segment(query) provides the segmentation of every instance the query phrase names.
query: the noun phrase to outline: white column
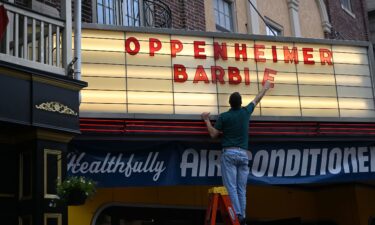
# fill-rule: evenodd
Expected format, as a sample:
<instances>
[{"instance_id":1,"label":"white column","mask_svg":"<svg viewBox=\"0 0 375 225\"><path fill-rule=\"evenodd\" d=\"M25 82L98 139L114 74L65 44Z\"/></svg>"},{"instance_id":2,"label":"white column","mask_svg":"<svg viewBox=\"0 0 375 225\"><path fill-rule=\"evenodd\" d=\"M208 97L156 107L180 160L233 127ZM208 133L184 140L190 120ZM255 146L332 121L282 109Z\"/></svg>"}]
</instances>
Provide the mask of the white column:
<instances>
[{"instance_id":1,"label":"white column","mask_svg":"<svg viewBox=\"0 0 375 225\"><path fill-rule=\"evenodd\" d=\"M331 33L331 30L332 26L329 20L327 9L325 4L323 0L316 0L316 2L318 6L321 17L323 31L327 33Z\"/></svg>"},{"instance_id":2,"label":"white column","mask_svg":"<svg viewBox=\"0 0 375 225\"><path fill-rule=\"evenodd\" d=\"M61 0L61 16L64 21L65 21L65 25L62 36L63 41L62 44L62 60L64 70L65 68L66 75L68 71L67 68L69 64L72 60L72 15L71 0Z\"/></svg>"},{"instance_id":3,"label":"white column","mask_svg":"<svg viewBox=\"0 0 375 225\"><path fill-rule=\"evenodd\" d=\"M292 31L292 35L296 37L301 37L301 32L299 14L299 0L288 0L287 3L288 3L289 15L291 23Z\"/></svg>"},{"instance_id":4,"label":"white column","mask_svg":"<svg viewBox=\"0 0 375 225\"><path fill-rule=\"evenodd\" d=\"M257 0L251 0L247 1L247 19L248 33L251 34L260 34L259 21L259 16L252 5L248 2L250 1L256 8L257 6Z\"/></svg>"},{"instance_id":5,"label":"white column","mask_svg":"<svg viewBox=\"0 0 375 225\"><path fill-rule=\"evenodd\" d=\"M74 9L75 15L75 29L74 34L75 34L74 38L75 56L77 59L76 63L74 67L75 73L75 78L78 80L82 79L81 78L81 22L82 18L81 9L81 0L75 0L75 11Z\"/></svg>"}]
</instances>

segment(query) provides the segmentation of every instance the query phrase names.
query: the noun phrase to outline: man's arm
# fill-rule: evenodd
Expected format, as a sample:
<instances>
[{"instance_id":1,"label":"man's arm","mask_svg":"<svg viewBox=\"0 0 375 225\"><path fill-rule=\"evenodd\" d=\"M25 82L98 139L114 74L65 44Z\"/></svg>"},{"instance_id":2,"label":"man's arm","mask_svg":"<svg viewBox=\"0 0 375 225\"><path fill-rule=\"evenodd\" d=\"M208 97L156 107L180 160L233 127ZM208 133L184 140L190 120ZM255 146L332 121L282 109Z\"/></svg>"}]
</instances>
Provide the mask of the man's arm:
<instances>
[{"instance_id":1,"label":"man's arm","mask_svg":"<svg viewBox=\"0 0 375 225\"><path fill-rule=\"evenodd\" d=\"M201 115L201 116L205 123L208 130L209 134L211 138L217 138L219 136L220 132L220 131L213 127L210 120L209 119L210 113L207 112L203 112Z\"/></svg>"},{"instance_id":2,"label":"man's arm","mask_svg":"<svg viewBox=\"0 0 375 225\"><path fill-rule=\"evenodd\" d=\"M270 82L271 81L267 80L264 85L263 88L253 100L252 102L253 102L255 106L260 102L263 97L270 88Z\"/></svg>"}]
</instances>

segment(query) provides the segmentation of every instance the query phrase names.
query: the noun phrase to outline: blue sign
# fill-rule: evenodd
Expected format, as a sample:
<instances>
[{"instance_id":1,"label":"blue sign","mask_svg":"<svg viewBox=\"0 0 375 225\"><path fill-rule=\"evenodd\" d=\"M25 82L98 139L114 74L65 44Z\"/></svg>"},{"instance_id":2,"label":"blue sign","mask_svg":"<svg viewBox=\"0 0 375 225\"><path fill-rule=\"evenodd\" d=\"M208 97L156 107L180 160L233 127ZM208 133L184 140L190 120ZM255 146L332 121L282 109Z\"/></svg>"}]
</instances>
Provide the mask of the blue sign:
<instances>
[{"instance_id":1,"label":"blue sign","mask_svg":"<svg viewBox=\"0 0 375 225\"><path fill-rule=\"evenodd\" d=\"M221 185L220 157L222 152L219 144L195 142L180 142L176 141L170 142L114 141L73 141L68 156L68 175L89 177L98 182L99 187L157 186L168 185ZM258 184L299 184L337 182L349 182L361 180L370 180L375 178L375 143L361 142L347 142L330 143L322 142L317 143L295 142L293 143L250 144L251 151L248 151L250 172L247 183Z\"/></svg>"}]
</instances>

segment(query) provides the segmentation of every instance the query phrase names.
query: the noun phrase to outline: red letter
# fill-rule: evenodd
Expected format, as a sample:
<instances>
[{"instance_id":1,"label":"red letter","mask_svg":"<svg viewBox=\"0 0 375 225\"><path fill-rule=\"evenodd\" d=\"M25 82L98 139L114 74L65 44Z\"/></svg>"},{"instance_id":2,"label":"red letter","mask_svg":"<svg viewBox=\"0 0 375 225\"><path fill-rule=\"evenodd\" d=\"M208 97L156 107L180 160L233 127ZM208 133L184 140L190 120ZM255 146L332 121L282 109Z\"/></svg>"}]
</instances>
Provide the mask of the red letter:
<instances>
[{"instance_id":1,"label":"red letter","mask_svg":"<svg viewBox=\"0 0 375 225\"><path fill-rule=\"evenodd\" d=\"M205 46L205 42L203 41L194 41L194 57L198 59L206 59L206 55L204 54L200 54L201 52L204 53L205 49L200 47L200 45L201 45Z\"/></svg>"},{"instance_id":2,"label":"red letter","mask_svg":"<svg viewBox=\"0 0 375 225\"><path fill-rule=\"evenodd\" d=\"M182 45L181 41L177 40L171 40L171 57L176 57L176 53L181 52L183 49L183 43Z\"/></svg>"},{"instance_id":3,"label":"red letter","mask_svg":"<svg viewBox=\"0 0 375 225\"><path fill-rule=\"evenodd\" d=\"M236 84L236 85L240 83L241 83L241 79L242 79L239 72L239 69L235 67L228 67L228 74L229 80L229 84Z\"/></svg>"},{"instance_id":4,"label":"red letter","mask_svg":"<svg viewBox=\"0 0 375 225\"><path fill-rule=\"evenodd\" d=\"M174 67L174 81L176 82L180 82L182 83L186 81L188 77L187 75L185 66L179 64L175 64Z\"/></svg>"},{"instance_id":5,"label":"red letter","mask_svg":"<svg viewBox=\"0 0 375 225\"><path fill-rule=\"evenodd\" d=\"M140 45L138 40L134 37L128 37L130 38L126 39L125 44L125 48L126 52L130 54L131 55L135 55L139 52L140 48ZM131 49L130 44L133 43L134 45L134 50Z\"/></svg>"},{"instance_id":6,"label":"red letter","mask_svg":"<svg viewBox=\"0 0 375 225\"><path fill-rule=\"evenodd\" d=\"M241 50L240 51L239 44L237 43L235 43L235 60L238 61L240 60L240 55L242 55L243 59L243 61L247 61L247 48L246 44L242 44L241 46Z\"/></svg>"},{"instance_id":7,"label":"red letter","mask_svg":"<svg viewBox=\"0 0 375 225\"><path fill-rule=\"evenodd\" d=\"M205 71L202 65L198 65L197 68L194 79L193 83L198 83L200 81L204 81L205 83L209 83L209 81Z\"/></svg>"},{"instance_id":8,"label":"red letter","mask_svg":"<svg viewBox=\"0 0 375 225\"><path fill-rule=\"evenodd\" d=\"M298 56L298 52L297 47L293 47L292 51L291 52L287 46L285 46L283 47L284 51L284 62L287 63L292 63L294 61L295 64L298 64L299 63Z\"/></svg>"},{"instance_id":9,"label":"red letter","mask_svg":"<svg viewBox=\"0 0 375 225\"><path fill-rule=\"evenodd\" d=\"M332 60L332 52L330 50L326 49L319 49L320 53L321 65L325 65L325 63L328 63L328 65L333 65Z\"/></svg>"},{"instance_id":10,"label":"red letter","mask_svg":"<svg viewBox=\"0 0 375 225\"><path fill-rule=\"evenodd\" d=\"M245 85L250 85L250 73L249 68L245 67L244 69L245 79Z\"/></svg>"},{"instance_id":11,"label":"red letter","mask_svg":"<svg viewBox=\"0 0 375 225\"><path fill-rule=\"evenodd\" d=\"M272 46L272 50L273 62L278 62L277 53L277 51L276 46Z\"/></svg>"},{"instance_id":12,"label":"red letter","mask_svg":"<svg viewBox=\"0 0 375 225\"><path fill-rule=\"evenodd\" d=\"M228 59L227 54L227 46L225 42L223 43L221 43L221 48L218 42L214 42L214 59L217 60L221 57L223 60L227 60Z\"/></svg>"},{"instance_id":13,"label":"red letter","mask_svg":"<svg viewBox=\"0 0 375 225\"><path fill-rule=\"evenodd\" d=\"M264 51L260 51L260 50L264 50L265 48L265 46L263 45L256 45L255 43L254 48L254 53L255 61L258 62L266 62L266 59L265 58L261 58L259 57L264 56Z\"/></svg>"},{"instance_id":14,"label":"red letter","mask_svg":"<svg viewBox=\"0 0 375 225\"><path fill-rule=\"evenodd\" d=\"M154 54L155 52L160 50L162 46L162 42L161 44L160 40L153 38L149 38L149 46L150 56L154 56Z\"/></svg>"},{"instance_id":15,"label":"red letter","mask_svg":"<svg viewBox=\"0 0 375 225\"><path fill-rule=\"evenodd\" d=\"M271 74L276 75L277 73L277 71L270 69L266 68L264 72L264 75L262 84L264 87L264 85L266 81L266 80L273 81L274 81L274 77L272 76L271 75ZM274 83L272 82L271 81L270 87L272 88L274 87Z\"/></svg>"},{"instance_id":16,"label":"red letter","mask_svg":"<svg viewBox=\"0 0 375 225\"><path fill-rule=\"evenodd\" d=\"M314 57L313 56L312 54L309 54L309 52L313 52L313 48L302 48L304 60L304 64L308 64L312 65L316 63L315 62L314 60L310 61L309 59Z\"/></svg>"},{"instance_id":17,"label":"red letter","mask_svg":"<svg viewBox=\"0 0 375 225\"><path fill-rule=\"evenodd\" d=\"M223 68L219 66L211 66L212 83L216 83L217 79L220 83L221 84L225 84L225 82L223 78L224 78L225 72ZM219 73L219 74L217 73L218 71Z\"/></svg>"}]
</instances>

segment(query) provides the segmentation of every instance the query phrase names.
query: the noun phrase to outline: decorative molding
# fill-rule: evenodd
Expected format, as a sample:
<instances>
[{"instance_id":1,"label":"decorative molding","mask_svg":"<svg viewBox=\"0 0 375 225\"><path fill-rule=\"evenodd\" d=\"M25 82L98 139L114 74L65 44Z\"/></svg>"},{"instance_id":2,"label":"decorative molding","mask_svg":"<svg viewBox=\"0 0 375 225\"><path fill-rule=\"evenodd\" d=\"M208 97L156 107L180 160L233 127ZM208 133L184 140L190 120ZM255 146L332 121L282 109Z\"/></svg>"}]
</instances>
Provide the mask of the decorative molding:
<instances>
[{"instance_id":1,"label":"decorative molding","mask_svg":"<svg viewBox=\"0 0 375 225\"><path fill-rule=\"evenodd\" d=\"M292 31L292 35L296 37L302 37L300 24L299 11L299 0L289 0L287 1L289 12L289 16L291 24Z\"/></svg>"},{"instance_id":2,"label":"decorative molding","mask_svg":"<svg viewBox=\"0 0 375 225\"><path fill-rule=\"evenodd\" d=\"M316 0L321 17L321 21L322 27L324 32L331 33L331 30L332 26L329 20L327 9L327 8L323 0Z\"/></svg>"},{"instance_id":3,"label":"decorative molding","mask_svg":"<svg viewBox=\"0 0 375 225\"><path fill-rule=\"evenodd\" d=\"M63 105L64 104L58 102L52 101L53 102L48 102L42 103L38 105L35 105L36 108L42 110L53 112L58 112L56 113L71 115L76 116L78 115L77 112L76 112L68 107L69 106Z\"/></svg>"}]
</instances>

